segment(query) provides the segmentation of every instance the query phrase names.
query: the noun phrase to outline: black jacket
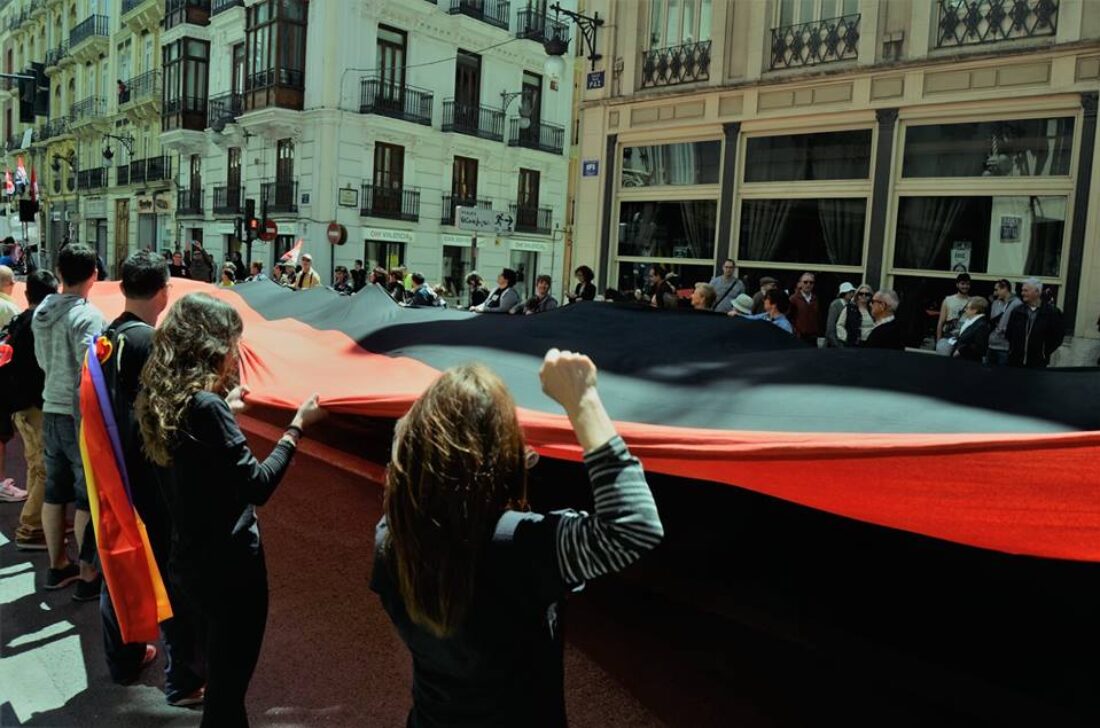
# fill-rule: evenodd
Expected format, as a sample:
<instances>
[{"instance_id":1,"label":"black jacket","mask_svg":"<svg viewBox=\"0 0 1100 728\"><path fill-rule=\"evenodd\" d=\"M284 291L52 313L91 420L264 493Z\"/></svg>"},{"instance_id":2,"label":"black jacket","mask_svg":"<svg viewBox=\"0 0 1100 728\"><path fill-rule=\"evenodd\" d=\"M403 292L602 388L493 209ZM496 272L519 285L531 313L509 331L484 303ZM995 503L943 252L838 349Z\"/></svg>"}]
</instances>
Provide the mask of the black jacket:
<instances>
[{"instance_id":1,"label":"black jacket","mask_svg":"<svg viewBox=\"0 0 1100 728\"><path fill-rule=\"evenodd\" d=\"M33 310L25 310L8 323L9 344L13 350L11 361L3 369L9 370L3 373L5 395L8 399L3 409L14 413L33 407L42 408L45 379L44 372L38 365L34 349L34 337L32 329Z\"/></svg>"},{"instance_id":2,"label":"black jacket","mask_svg":"<svg viewBox=\"0 0 1100 728\"><path fill-rule=\"evenodd\" d=\"M1053 304L1043 303L1036 309L1034 321L1030 319L1030 307L1026 304L1019 306L1012 312L1006 332L1006 337L1009 343L1009 355L1008 362L1010 366L1033 368L1045 368L1049 363L1052 354L1063 342L1065 334L1062 314Z\"/></svg>"},{"instance_id":3,"label":"black jacket","mask_svg":"<svg viewBox=\"0 0 1100 728\"><path fill-rule=\"evenodd\" d=\"M895 319L880 325L876 325L871 331L863 345L863 346L871 348L904 350L904 345L900 323Z\"/></svg>"},{"instance_id":4,"label":"black jacket","mask_svg":"<svg viewBox=\"0 0 1100 728\"><path fill-rule=\"evenodd\" d=\"M952 356L962 359L982 362L988 349L988 343L991 330L991 326L987 317L983 316L972 324L971 324L959 335L954 348Z\"/></svg>"}]
</instances>

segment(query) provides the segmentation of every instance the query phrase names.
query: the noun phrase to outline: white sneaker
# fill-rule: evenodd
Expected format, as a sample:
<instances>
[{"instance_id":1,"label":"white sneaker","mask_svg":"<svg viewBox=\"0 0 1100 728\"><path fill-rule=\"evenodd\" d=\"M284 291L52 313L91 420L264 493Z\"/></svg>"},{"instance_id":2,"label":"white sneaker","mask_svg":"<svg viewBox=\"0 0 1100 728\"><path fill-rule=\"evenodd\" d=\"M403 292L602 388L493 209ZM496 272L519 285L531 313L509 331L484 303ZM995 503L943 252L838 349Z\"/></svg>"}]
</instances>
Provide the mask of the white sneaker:
<instances>
[{"instance_id":1,"label":"white sneaker","mask_svg":"<svg viewBox=\"0 0 1100 728\"><path fill-rule=\"evenodd\" d=\"M0 502L20 502L26 500L27 496L27 492L16 487L13 479L10 478L0 481Z\"/></svg>"}]
</instances>

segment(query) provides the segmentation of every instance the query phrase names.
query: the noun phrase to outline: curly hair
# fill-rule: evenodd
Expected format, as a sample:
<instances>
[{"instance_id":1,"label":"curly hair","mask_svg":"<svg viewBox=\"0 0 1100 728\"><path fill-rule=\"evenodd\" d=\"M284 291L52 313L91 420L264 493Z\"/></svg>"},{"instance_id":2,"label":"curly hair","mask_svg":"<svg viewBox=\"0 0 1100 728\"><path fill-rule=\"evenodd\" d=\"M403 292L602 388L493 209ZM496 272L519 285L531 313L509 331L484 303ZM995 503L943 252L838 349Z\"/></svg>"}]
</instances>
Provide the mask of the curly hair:
<instances>
[{"instance_id":1,"label":"curly hair","mask_svg":"<svg viewBox=\"0 0 1100 728\"><path fill-rule=\"evenodd\" d=\"M225 373L227 357L237 358L238 345L243 329L241 318L232 306L207 294L195 293L182 297L171 308L155 334L150 354L141 376L142 391L135 405L145 452L152 462L162 466L171 465L171 452L193 396L199 391L214 391L224 393L236 385L239 376L236 371Z\"/></svg>"},{"instance_id":2,"label":"curly hair","mask_svg":"<svg viewBox=\"0 0 1100 728\"><path fill-rule=\"evenodd\" d=\"M447 370L415 403L397 427L391 461L387 472L384 505L389 534L383 547L392 549L396 578L406 611L413 622L439 637L453 635L461 625L473 601L480 557L501 514L507 510L527 510L526 489L525 444L514 401L503 382L486 368L475 364Z\"/></svg>"}]
</instances>

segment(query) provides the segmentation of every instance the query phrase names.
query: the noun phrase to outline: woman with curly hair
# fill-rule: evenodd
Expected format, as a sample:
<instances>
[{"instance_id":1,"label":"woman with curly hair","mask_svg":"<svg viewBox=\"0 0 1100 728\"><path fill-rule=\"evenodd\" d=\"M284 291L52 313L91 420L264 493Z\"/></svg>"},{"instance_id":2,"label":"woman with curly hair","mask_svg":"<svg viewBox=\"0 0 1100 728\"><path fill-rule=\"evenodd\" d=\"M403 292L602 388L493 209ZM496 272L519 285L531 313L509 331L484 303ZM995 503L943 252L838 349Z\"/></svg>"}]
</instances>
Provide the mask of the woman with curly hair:
<instances>
[{"instance_id":1,"label":"woman with curly hair","mask_svg":"<svg viewBox=\"0 0 1100 728\"><path fill-rule=\"evenodd\" d=\"M585 454L584 460L593 489L595 514L565 510L543 515L529 511L526 497L527 469L532 463L517 417L515 403L501 379L479 364L447 370L416 402L397 426L384 494L384 516L377 528L372 585L413 656L413 706L407 725L490 728L520 725L538 727L565 726L562 637L558 609L569 591L579 589L586 580L623 569L659 543L664 532L642 468L619 437L596 392L596 368L586 356L551 349L540 373L543 391L564 407Z\"/></svg>"},{"instance_id":2,"label":"woman with curly hair","mask_svg":"<svg viewBox=\"0 0 1100 728\"><path fill-rule=\"evenodd\" d=\"M182 297L169 311L154 336L151 352L142 374L143 391L136 403L144 450L152 462L162 467L162 488L172 520L171 576L206 624L207 682L202 726L248 726L244 697L261 649L268 604L267 574L254 506L266 503L284 476L304 429L324 416L315 395L304 402L270 455L261 463L253 456L233 414L244 410L247 390L239 386L239 342L244 326L235 308L211 296L199 293Z\"/></svg>"}]
</instances>

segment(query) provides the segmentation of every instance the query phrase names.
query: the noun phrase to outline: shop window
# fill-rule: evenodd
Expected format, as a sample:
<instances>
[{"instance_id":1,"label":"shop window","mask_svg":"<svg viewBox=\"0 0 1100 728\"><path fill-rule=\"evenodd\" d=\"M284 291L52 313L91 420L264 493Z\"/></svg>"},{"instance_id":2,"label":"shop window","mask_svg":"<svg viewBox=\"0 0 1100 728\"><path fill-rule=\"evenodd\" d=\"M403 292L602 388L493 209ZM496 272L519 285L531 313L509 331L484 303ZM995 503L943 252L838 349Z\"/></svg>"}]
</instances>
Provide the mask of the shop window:
<instances>
[{"instance_id":1,"label":"shop window","mask_svg":"<svg viewBox=\"0 0 1100 728\"><path fill-rule=\"evenodd\" d=\"M386 241L369 241L365 241L363 259L368 270L381 266L388 271L404 265L406 248L406 243Z\"/></svg>"},{"instance_id":2,"label":"shop window","mask_svg":"<svg viewBox=\"0 0 1100 728\"><path fill-rule=\"evenodd\" d=\"M620 209L618 255L662 259L705 259L715 257L717 202L713 200L689 200L685 201L622 201Z\"/></svg>"},{"instance_id":3,"label":"shop window","mask_svg":"<svg viewBox=\"0 0 1100 728\"><path fill-rule=\"evenodd\" d=\"M903 164L903 176L912 178L931 177L1005 177L1064 176L1070 173L1073 141L1074 121L1072 117L1057 118L907 126Z\"/></svg>"},{"instance_id":4,"label":"shop window","mask_svg":"<svg viewBox=\"0 0 1100 728\"><path fill-rule=\"evenodd\" d=\"M899 199L896 243L893 263L896 268L955 271L1007 276L1034 276L1057 277L1060 272L1068 200L1061 196L979 196L975 197L903 197Z\"/></svg>"},{"instance_id":5,"label":"shop window","mask_svg":"<svg viewBox=\"0 0 1100 728\"><path fill-rule=\"evenodd\" d=\"M719 170L721 155L721 142L716 140L651 146L625 147L623 153L621 184L626 188L655 186L717 184L719 180Z\"/></svg>"},{"instance_id":6,"label":"shop window","mask_svg":"<svg viewBox=\"0 0 1100 728\"><path fill-rule=\"evenodd\" d=\"M636 292L641 292L644 300L648 300L646 295L650 288L649 271L655 262L660 262L674 279L674 283L682 298L689 297L696 283L710 281L715 275L714 265L683 264L672 262L652 261L654 262L621 262L618 267L617 279L610 286L618 291L619 296L631 299L637 299Z\"/></svg>"},{"instance_id":7,"label":"shop window","mask_svg":"<svg viewBox=\"0 0 1100 728\"><path fill-rule=\"evenodd\" d=\"M472 248L468 246L454 246L444 245L442 249L442 261L443 285L446 291L445 297L449 305L455 306L464 305L470 305L465 279L473 270Z\"/></svg>"},{"instance_id":8,"label":"shop window","mask_svg":"<svg viewBox=\"0 0 1100 728\"><path fill-rule=\"evenodd\" d=\"M867 207L866 198L809 198L805 199L748 199L742 201L738 259L757 261L856 266L861 266Z\"/></svg>"},{"instance_id":9,"label":"shop window","mask_svg":"<svg viewBox=\"0 0 1100 728\"><path fill-rule=\"evenodd\" d=\"M872 130L860 130L806 134L754 137L747 140L744 182L810 181L821 180L869 180L872 149Z\"/></svg>"}]
</instances>

